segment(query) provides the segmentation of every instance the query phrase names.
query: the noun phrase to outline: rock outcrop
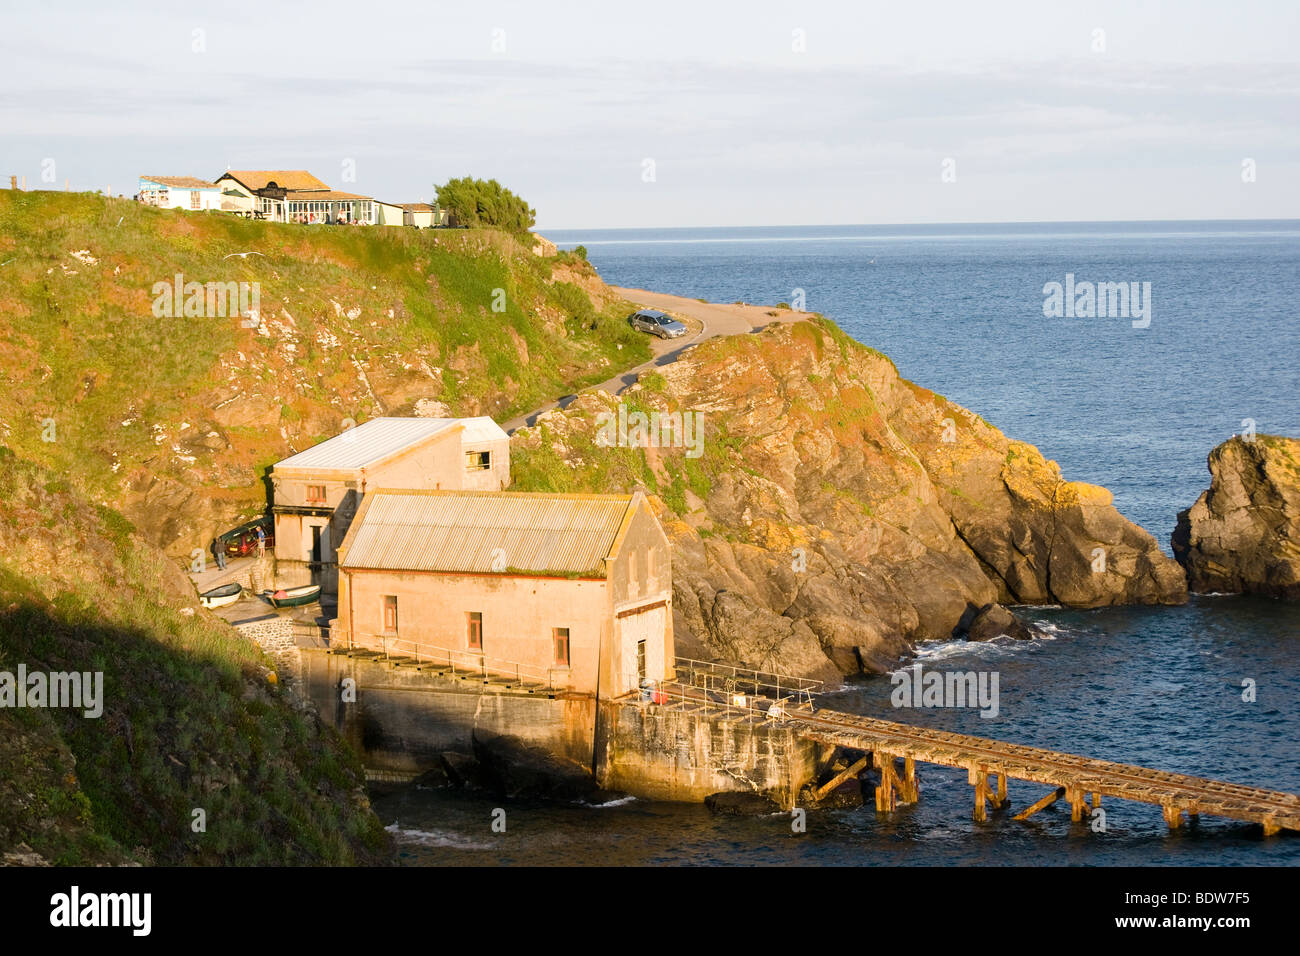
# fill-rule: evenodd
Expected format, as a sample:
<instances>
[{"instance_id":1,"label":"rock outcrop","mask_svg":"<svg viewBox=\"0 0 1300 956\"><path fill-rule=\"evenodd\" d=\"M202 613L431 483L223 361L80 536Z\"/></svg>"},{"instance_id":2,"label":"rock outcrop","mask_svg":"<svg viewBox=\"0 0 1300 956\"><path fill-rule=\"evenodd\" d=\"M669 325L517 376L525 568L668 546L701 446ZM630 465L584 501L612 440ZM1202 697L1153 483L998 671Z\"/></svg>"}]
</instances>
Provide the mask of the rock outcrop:
<instances>
[{"instance_id":1,"label":"rock outcrop","mask_svg":"<svg viewBox=\"0 0 1300 956\"><path fill-rule=\"evenodd\" d=\"M969 609L995 604L1059 604L1087 607L1126 603L1180 603L1186 600L1185 577L1152 536L1117 513L1105 488L1069 481L1031 445L1009 439L976 415L902 378L889 360L821 320L769 326L760 333L707 341L642 380L618 399L592 391L516 433L512 450L517 489L612 491L644 487L655 499L673 548L675 627L679 655L726 658L753 667L822 678L887 670L919 640L952 638L970 625ZM647 447L603 447L593 438L602 415L614 413L620 400L632 410L701 414L704 438L697 457L661 436Z\"/></svg>"},{"instance_id":2,"label":"rock outcrop","mask_svg":"<svg viewBox=\"0 0 1300 956\"><path fill-rule=\"evenodd\" d=\"M1235 437L1217 446L1207 458L1212 482L1192 507L1180 513L1171 541L1175 557L1185 568L1190 589L1196 592L1252 593L1290 600L1300 600L1300 440L1255 434L1251 440Z\"/></svg>"},{"instance_id":3,"label":"rock outcrop","mask_svg":"<svg viewBox=\"0 0 1300 956\"><path fill-rule=\"evenodd\" d=\"M967 635L968 640L979 642L989 641L1004 636L1019 640L1029 640L1034 638L1034 632L1010 611L998 604L992 604L978 610L973 617Z\"/></svg>"}]
</instances>

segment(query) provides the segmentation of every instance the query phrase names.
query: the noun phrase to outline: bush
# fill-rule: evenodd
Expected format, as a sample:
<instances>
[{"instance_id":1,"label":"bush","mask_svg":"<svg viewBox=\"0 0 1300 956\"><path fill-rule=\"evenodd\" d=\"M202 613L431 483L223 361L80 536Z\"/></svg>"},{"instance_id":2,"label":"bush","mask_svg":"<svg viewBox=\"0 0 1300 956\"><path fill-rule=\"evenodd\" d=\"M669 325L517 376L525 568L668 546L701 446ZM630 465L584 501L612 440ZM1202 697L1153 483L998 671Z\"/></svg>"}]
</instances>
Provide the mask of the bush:
<instances>
[{"instance_id":1,"label":"bush","mask_svg":"<svg viewBox=\"0 0 1300 956\"><path fill-rule=\"evenodd\" d=\"M535 223L535 211L524 201L494 179L486 181L465 177L451 180L437 188L437 203L447 210L454 225L475 227L482 226L494 227L516 233L530 231Z\"/></svg>"}]
</instances>

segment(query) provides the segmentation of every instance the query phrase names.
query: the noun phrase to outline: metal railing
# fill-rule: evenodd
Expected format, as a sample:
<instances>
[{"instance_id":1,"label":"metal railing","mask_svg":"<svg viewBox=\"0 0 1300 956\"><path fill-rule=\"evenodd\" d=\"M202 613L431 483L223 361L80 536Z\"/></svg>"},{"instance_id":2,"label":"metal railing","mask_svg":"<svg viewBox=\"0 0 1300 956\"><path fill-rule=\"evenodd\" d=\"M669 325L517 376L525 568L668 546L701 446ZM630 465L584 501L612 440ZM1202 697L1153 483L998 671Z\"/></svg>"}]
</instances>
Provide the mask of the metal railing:
<instances>
[{"instance_id":1,"label":"metal railing","mask_svg":"<svg viewBox=\"0 0 1300 956\"><path fill-rule=\"evenodd\" d=\"M709 662L686 658L675 658L676 683L728 696L741 694L778 701L789 699L794 700L794 706L812 706L814 697L823 685L823 681L762 671L719 662Z\"/></svg>"},{"instance_id":2,"label":"metal railing","mask_svg":"<svg viewBox=\"0 0 1300 956\"><path fill-rule=\"evenodd\" d=\"M729 719L743 718L767 721L779 721L811 714L814 708L810 698L802 700L796 695L777 697L745 692L721 692L705 690L697 685L684 684L674 681L662 682L647 682L631 703L689 707L697 707L706 713Z\"/></svg>"},{"instance_id":3,"label":"metal railing","mask_svg":"<svg viewBox=\"0 0 1300 956\"><path fill-rule=\"evenodd\" d=\"M567 668L549 668L544 670L528 667L516 661L490 657L477 651L447 648L404 639L390 635L371 634L352 642L351 649L378 650L384 659L414 659L417 663L447 668L454 677L490 679L495 678L512 679L515 684L541 686L549 690L563 690L569 687ZM557 682L556 673L563 670L563 682Z\"/></svg>"}]
</instances>

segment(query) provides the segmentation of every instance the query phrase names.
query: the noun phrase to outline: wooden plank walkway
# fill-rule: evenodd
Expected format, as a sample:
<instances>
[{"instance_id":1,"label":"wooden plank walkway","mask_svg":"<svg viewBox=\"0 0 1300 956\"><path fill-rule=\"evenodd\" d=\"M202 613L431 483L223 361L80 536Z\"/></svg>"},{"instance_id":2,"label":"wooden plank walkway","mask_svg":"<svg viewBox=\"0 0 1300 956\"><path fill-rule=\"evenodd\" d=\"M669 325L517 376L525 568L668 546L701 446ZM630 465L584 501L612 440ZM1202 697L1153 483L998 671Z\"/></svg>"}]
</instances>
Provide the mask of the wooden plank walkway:
<instances>
[{"instance_id":1,"label":"wooden plank walkway","mask_svg":"<svg viewBox=\"0 0 1300 956\"><path fill-rule=\"evenodd\" d=\"M1063 796L1070 804L1075 822L1100 805L1103 796L1161 805L1167 825L1175 829L1182 824L1183 813L1194 819L1202 813L1260 824L1268 836L1282 829L1300 830L1300 795L1141 767L972 736L821 709L811 716L791 711L787 717L800 728L801 736L829 745L871 752L882 779L876 795L877 810L892 810L898 800L913 802L918 794L914 767L916 761L967 769L969 782L975 786L975 820L985 820L986 806L1007 807L1007 777L1056 788L1016 817L1021 820ZM901 775L894 765L897 758L905 761ZM990 776L997 776L997 794L993 794Z\"/></svg>"}]
</instances>

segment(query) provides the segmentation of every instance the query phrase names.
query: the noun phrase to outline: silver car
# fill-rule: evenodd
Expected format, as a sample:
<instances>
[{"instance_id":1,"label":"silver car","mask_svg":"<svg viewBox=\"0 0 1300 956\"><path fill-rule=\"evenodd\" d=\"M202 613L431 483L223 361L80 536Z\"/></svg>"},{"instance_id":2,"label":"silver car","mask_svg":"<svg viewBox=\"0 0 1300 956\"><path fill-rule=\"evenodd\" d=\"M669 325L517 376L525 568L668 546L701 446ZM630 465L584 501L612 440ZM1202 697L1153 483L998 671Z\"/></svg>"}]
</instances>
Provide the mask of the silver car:
<instances>
[{"instance_id":1,"label":"silver car","mask_svg":"<svg viewBox=\"0 0 1300 956\"><path fill-rule=\"evenodd\" d=\"M680 337L688 331L685 325L661 311L650 309L644 309L636 312L630 317L629 322L634 329L649 332L665 339Z\"/></svg>"}]
</instances>

